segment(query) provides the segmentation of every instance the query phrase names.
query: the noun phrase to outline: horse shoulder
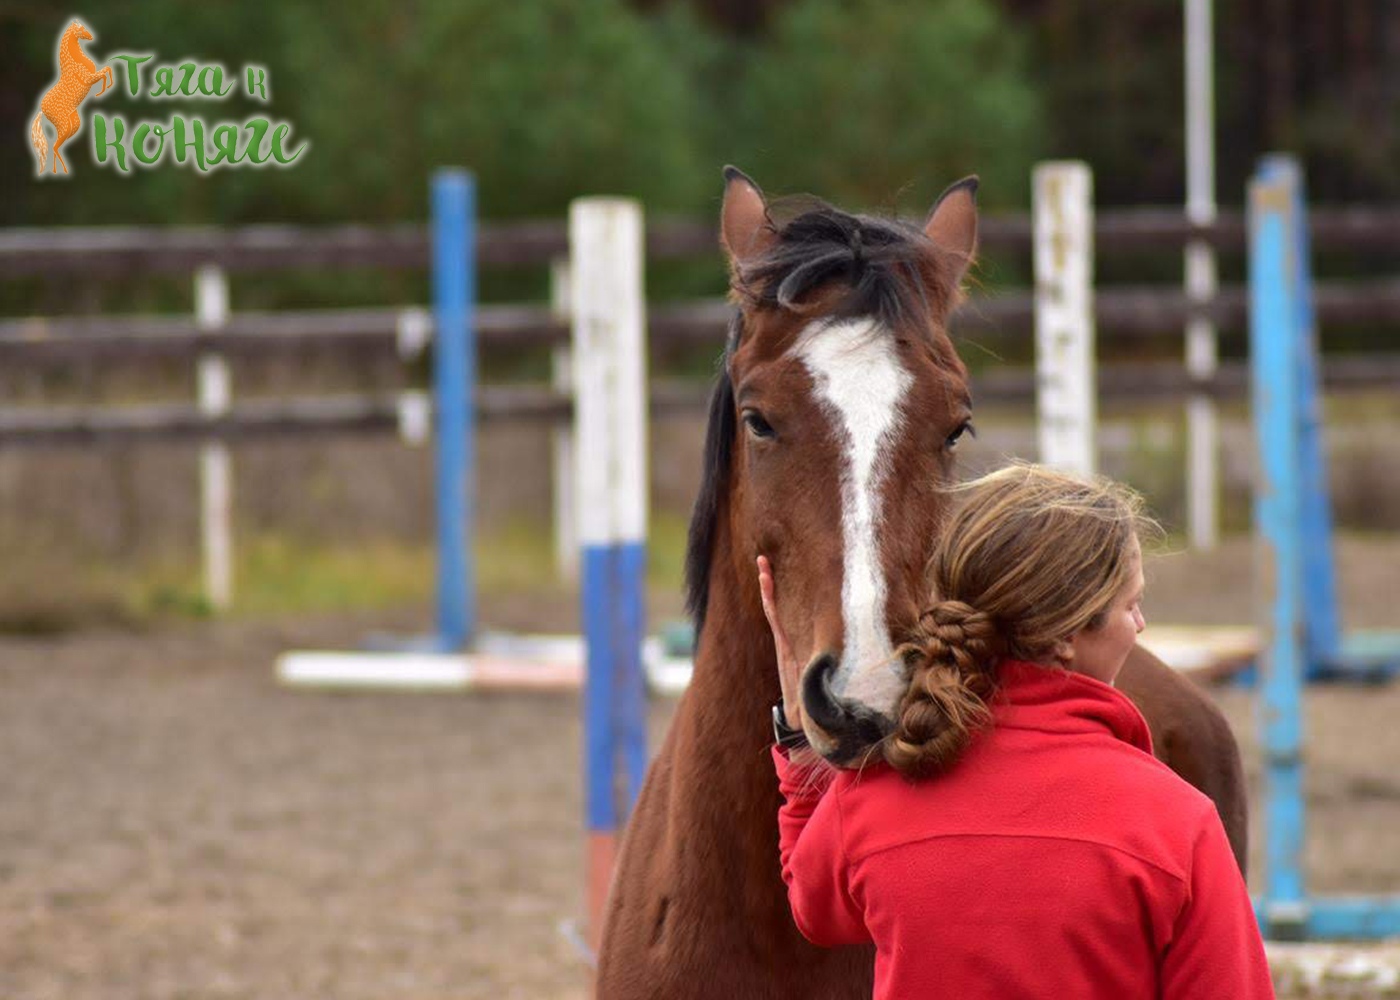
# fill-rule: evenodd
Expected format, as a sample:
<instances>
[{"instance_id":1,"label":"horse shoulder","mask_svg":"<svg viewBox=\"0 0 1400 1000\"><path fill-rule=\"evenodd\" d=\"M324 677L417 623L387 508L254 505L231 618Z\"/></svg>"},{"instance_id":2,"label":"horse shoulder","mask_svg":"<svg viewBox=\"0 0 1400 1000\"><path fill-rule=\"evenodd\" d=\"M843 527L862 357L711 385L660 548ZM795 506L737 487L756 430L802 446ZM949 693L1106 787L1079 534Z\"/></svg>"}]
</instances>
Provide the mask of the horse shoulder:
<instances>
[{"instance_id":1,"label":"horse shoulder","mask_svg":"<svg viewBox=\"0 0 1400 1000\"><path fill-rule=\"evenodd\" d=\"M1248 811L1243 765L1238 743L1225 716L1202 688L1140 646L1134 648L1117 680L1117 686L1140 708L1149 726L1156 755L1182 778L1211 798L1215 805L1242 873L1247 871Z\"/></svg>"},{"instance_id":2,"label":"horse shoulder","mask_svg":"<svg viewBox=\"0 0 1400 1000\"><path fill-rule=\"evenodd\" d=\"M645 961L646 954L653 949L667 919L668 899L664 876L664 845L667 833L674 746L674 737L670 731L650 767L622 836L604 914L596 990L599 1000L626 1000L655 995L647 990L650 963Z\"/></svg>"}]
</instances>

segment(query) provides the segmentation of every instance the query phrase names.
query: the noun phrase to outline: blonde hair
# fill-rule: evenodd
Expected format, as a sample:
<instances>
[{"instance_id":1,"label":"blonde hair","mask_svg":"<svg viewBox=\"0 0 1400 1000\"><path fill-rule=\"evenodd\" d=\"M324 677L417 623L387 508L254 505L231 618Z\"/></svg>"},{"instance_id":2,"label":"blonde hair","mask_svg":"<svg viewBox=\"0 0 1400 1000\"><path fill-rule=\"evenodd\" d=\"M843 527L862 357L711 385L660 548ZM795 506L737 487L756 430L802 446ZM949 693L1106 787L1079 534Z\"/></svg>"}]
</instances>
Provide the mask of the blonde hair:
<instances>
[{"instance_id":1,"label":"blonde hair","mask_svg":"<svg viewBox=\"0 0 1400 1000\"><path fill-rule=\"evenodd\" d=\"M946 768L965 749L975 729L990 720L988 704L996 688L996 663L1004 657L1041 663L1052 657L1058 645L1079 631L1100 627L1113 601L1132 580L1131 541L1156 528L1143 512L1142 498L1129 488L1105 478L1085 479L1042 466L1019 463L951 489L956 494L930 564L934 601L920 616L914 639L896 651L908 668L911 683L899 706L897 725L882 747L887 762L910 778Z\"/></svg>"}]
</instances>

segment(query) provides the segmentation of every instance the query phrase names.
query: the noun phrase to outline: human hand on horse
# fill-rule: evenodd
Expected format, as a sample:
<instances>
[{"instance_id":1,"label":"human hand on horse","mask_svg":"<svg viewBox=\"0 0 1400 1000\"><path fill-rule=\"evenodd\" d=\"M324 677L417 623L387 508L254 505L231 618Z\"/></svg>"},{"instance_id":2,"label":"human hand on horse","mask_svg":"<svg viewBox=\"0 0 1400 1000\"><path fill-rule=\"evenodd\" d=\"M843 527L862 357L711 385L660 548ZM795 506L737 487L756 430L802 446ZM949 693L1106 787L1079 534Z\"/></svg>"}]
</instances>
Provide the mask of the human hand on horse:
<instances>
[{"instance_id":1,"label":"human hand on horse","mask_svg":"<svg viewBox=\"0 0 1400 1000\"><path fill-rule=\"evenodd\" d=\"M789 727L800 730L804 724L800 695L800 682L802 665L793 653L777 614L774 577L770 563L765 556L759 555L757 560L761 598L764 612L773 636L785 716Z\"/></svg>"}]
</instances>

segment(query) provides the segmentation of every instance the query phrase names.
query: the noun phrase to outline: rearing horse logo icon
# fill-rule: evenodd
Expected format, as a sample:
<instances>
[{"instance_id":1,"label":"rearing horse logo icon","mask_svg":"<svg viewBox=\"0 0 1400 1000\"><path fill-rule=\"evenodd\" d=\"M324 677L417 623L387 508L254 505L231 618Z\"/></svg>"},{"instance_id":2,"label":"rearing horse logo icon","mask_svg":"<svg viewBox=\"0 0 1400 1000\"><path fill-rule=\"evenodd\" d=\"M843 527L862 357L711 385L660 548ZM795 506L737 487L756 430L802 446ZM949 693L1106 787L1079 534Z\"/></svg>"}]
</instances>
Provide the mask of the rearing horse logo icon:
<instances>
[{"instance_id":1,"label":"rearing horse logo icon","mask_svg":"<svg viewBox=\"0 0 1400 1000\"><path fill-rule=\"evenodd\" d=\"M61 37L58 49L59 79L41 98L40 109L31 126L31 139L38 156L38 174L43 175L48 150L42 119L47 117L56 132L52 153L52 172L56 174L60 164L67 175L68 169L59 148L80 130L83 122L76 109L87 97L92 86L100 81L103 85L97 97L113 86L113 71L109 65L98 70L94 62L81 48L81 42L95 38L90 30L78 20L74 20Z\"/></svg>"}]
</instances>

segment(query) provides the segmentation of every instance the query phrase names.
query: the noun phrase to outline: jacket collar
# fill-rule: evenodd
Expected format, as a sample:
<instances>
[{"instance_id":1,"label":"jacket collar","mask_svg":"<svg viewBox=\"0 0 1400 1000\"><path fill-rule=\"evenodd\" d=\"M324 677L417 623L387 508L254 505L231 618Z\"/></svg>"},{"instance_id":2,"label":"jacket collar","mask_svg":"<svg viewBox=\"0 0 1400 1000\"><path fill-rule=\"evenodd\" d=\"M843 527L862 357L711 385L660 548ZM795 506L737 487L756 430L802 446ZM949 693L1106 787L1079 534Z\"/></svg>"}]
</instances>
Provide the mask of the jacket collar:
<instances>
[{"instance_id":1,"label":"jacket collar","mask_svg":"<svg viewBox=\"0 0 1400 1000\"><path fill-rule=\"evenodd\" d=\"M1145 720L1135 705L1115 688L1093 678L1057 667L1006 659L997 665L998 691L991 704L995 726L1070 735L1107 733L1147 753L1152 754L1151 736Z\"/></svg>"}]
</instances>

